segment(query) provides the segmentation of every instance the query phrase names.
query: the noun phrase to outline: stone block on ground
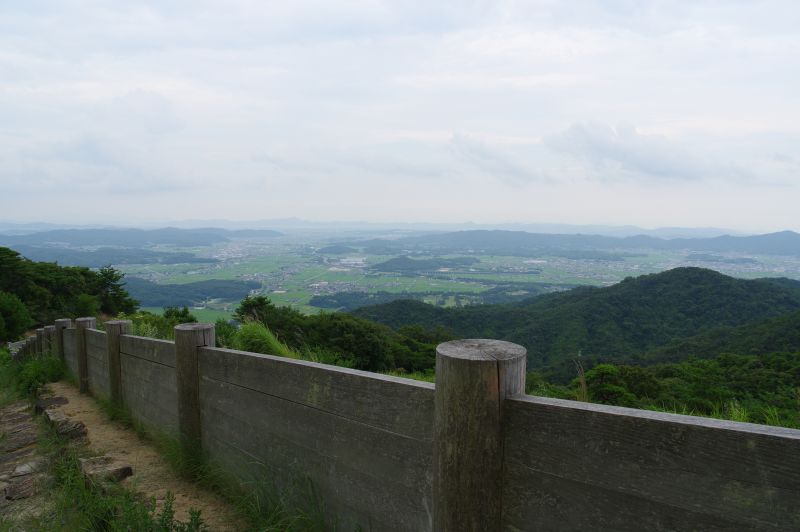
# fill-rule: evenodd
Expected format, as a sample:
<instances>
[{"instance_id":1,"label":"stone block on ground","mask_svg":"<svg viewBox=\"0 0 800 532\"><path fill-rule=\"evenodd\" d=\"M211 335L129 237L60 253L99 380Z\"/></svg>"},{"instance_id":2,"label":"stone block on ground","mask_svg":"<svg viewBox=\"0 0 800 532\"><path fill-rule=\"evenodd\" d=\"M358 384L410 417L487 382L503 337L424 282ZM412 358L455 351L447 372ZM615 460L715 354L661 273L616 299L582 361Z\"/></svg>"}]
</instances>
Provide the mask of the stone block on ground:
<instances>
[{"instance_id":1,"label":"stone block on ground","mask_svg":"<svg viewBox=\"0 0 800 532\"><path fill-rule=\"evenodd\" d=\"M10 423L21 421L26 419L30 419L29 405L27 401L20 401L7 406L0 411L0 424L4 425Z\"/></svg>"},{"instance_id":2,"label":"stone block on ground","mask_svg":"<svg viewBox=\"0 0 800 532\"><path fill-rule=\"evenodd\" d=\"M41 484L42 478L40 475L28 475L13 479L7 483L4 489L4 499L9 500L17 500L31 497L37 493L39 485Z\"/></svg>"},{"instance_id":3,"label":"stone block on ground","mask_svg":"<svg viewBox=\"0 0 800 532\"><path fill-rule=\"evenodd\" d=\"M53 397L42 397L36 401L34 409L37 414L42 414L44 411L53 407L63 405L68 403L68 400L64 397L55 396Z\"/></svg>"},{"instance_id":4,"label":"stone block on ground","mask_svg":"<svg viewBox=\"0 0 800 532\"><path fill-rule=\"evenodd\" d=\"M33 444L37 441L37 436L35 426L29 423L24 423L10 428L8 431L3 432L4 436L0 445L0 450L5 455L25 448ZM4 462L0 458L0 463Z\"/></svg>"},{"instance_id":5,"label":"stone block on ground","mask_svg":"<svg viewBox=\"0 0 800 532\"><path fill-rule=\"evenodd\" d=\"M132 468L129 464L116 460L109 456L100 456L96 457L79 459L81 470L84 476L93 483L98 483L108 481L119 481L132 475L133 473Z\"/></svg>"},{"instance_id":6,"label":"stone block on ground","mask_svg":"<svg viewBox=\"0 0 800 532\"><path fill-rule=\"evenodd\" d=\"M73 420L67 416L62 412L55 410L46 410L42 413L49 423L53 425L59 435L72 439L86 436L87 430L83 422L79 421Z\"/></svg>"},{"instance_id":7,"label":"stone block on ground","mask_svg":"<svg viewBox=\"0 0 800 532\"><path fill-rule=\"evenodd\" d=\"M25 476L43 470L46 465L46 460L41 457L36 457L32 459L17 465L10 476L13 477Z\"/></svg>"}]
</instances>

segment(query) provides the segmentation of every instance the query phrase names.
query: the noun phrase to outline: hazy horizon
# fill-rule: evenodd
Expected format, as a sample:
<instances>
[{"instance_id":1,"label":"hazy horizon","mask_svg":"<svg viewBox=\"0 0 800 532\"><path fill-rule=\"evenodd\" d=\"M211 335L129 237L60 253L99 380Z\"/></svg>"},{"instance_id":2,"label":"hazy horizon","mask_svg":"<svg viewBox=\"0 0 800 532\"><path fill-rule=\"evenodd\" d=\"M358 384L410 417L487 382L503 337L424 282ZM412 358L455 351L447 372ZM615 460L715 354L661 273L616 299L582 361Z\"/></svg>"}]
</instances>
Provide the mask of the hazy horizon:
<instances>
[{"instance_id":1,"label":"hazy horizon","mask_svg":"<svg viewBox=\"0 0 800 532\"><path fill-rule=\"evenodd\" d=\"M312 0L264 5L247 1L168 3L146 6L99 2L70 5L48 2L6 2L0 9L0 185L5 220L75 224L149 225L196 219L258 220L287 218L390 224L561 224L610 226L727 228L748 234L800 229L797 205L800 196L800 76L789 66L800 64L800 10L793 1L643 3L624 0L560 2L323 2Z\"/></svg>"},{"instance_id":2,"label":"hazy horizon","mask_svg":"<svg viewBox=\"0 0 800 532\"><path fill-rule=\"evenodd\" d=\"M35 232L63 229L140 229L149 230L173 227L183 229L221 228L226 229L301 229L305 228L325 231L348 230L383 231L387 230L408 231L456 231L480 229L522 231L535 233L600 234L611 236L633 236L639 234L647 234L669 238L683 237L698 238L724 235L741 236L765 234L757 231L746 231L720 227L693 227L671 226L646 227L630 224L620 225L529 222L499 222L495 223L459 222L431 222L421 221L399 222L378 222L362 220L311 220L296 218L249 220L203 219L152 220L136 223L86 223L48 222L40 220L28 222L0 218L0 234L16 230ZM781 229L773 232L780 232L788 229Z\"/></svg>"},{"instance_id":3,"label":"hazy horizon","mask_svg":"<svg viewBox=\"0 0 800 532\"><path fill-rule=\"evenodd\" d=\"M366 228L375 227L382 229L393 228L400 230L417 228L435 230L442 228L449 230L492 229L517 230L532 232L553 233L563 229L565 233L597 230L599 234L634 234L638 231L645 233L661 232L706 235L711 236L728 234L734 236L756 235L789 231L800 233L800 228L786 227L765 228L674 225L646 225L631 223L610 224L589 222L585 223L534 221L491 221L487 222L463 221L428 221L424 220L388 221L357 219L317 219L298 217L251 219L207 218L186 218L164 219L154 217L150 219L129 220L87 221L74 222L66 219L47 220L43 219L14 219L0 218L0 232L16 226L23 227L62 228L127 228L152 229L172 227L181 228L278 229L282 227L322 227L329 226L332 230L337 227L355 228L362 226Z\"/></svg>"}]
</instances>

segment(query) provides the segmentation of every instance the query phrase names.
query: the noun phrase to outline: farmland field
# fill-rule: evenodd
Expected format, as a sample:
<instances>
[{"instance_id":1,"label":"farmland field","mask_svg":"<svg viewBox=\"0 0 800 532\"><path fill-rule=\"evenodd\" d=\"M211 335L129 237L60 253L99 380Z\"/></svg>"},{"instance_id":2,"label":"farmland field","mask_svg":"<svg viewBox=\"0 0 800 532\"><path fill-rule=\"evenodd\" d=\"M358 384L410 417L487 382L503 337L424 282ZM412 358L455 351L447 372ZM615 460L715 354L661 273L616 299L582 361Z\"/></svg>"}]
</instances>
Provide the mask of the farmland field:
<instances>
[{"instance_id":1,"label":"farmland field","mask_svg":"<svg viewBox=\"0 0 800 532\"><path fill-rule=\"evenodd\" d=\"M158 247L159 251L188 252L215 262L180 264L124 264L115 266L130 277L138 277L163 285L185 285L209 280L247 281L254 287L252 292L268 296L275 304L291 306L305 313L348 309L398 298L411 298L447 307L518 300L537 294L581 285L606 286L626 278L688 265L711 268L742 278L781 276L800 278L800 261L797 257L744 255L732 253L711 257L709 263L686 251L642 250L594 255L589 251L578 251L578 258L571 258L570 253L557 252L492 254L471 252L455 253L443 249L438 253L433 249L391 249L382 239L379 246L357 234L342 235L318 234L293 234L271 239L236 239L203 247L181 248ZM204 320L229 317L240 297L210 297L192 302L193 312ZM330 245L346 237L346 245ZM143 301L143 306L161 308Z\"/></svg>"}]
</instances>

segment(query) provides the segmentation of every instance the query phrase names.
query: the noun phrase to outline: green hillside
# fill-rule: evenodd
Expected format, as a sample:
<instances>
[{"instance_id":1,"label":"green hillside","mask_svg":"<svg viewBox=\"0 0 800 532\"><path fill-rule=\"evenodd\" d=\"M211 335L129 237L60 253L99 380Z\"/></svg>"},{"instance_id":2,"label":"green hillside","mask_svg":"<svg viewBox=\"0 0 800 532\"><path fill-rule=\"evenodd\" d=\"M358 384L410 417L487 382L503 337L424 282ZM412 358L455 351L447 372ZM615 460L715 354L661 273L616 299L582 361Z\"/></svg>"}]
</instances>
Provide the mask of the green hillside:
<instances>
[{"instance_id":1,"label":"green hillside","mask_svg":"<svg viewBox=\"0 0 800 532\"><path fill-rule=\"evenodd\" d=\"M783 315L736 327L719 327L688 338L680 339L650 351L643 356L643 360L678 361L688 356L700 358L713 358L724 354L747 355L757 355L770 352L789 353L800 352L800 311Z\"/></svg>"},{"instance_id":2,"label":"green hillside","mask_svg":"<svg viewBox=\"0 0 800 532\"><path fill-rule=\"evenodd\" d=\"M591 360L636 359L643 353L673 342L723 327L736 327L800 310L800 293L792 282L735 279L713 271L699 268L678 268L666 272L627 279L613 286L604 288L579 288L564 292L544 295L515 304L478 306L460 309L442 309L416 302L401 301L356 310L355 315L395 327L414 324L445 327L460 337L485 337L503 339L519 343L528 348L530 367L552 366L581 355Z\"/></svg>"},{"instance_id":3,"label":"green hillside","mask_svg":"<svg viewBox=\"0 0 800 532\"><path fill-rule=\"evenodd\" d=\"M52 263L30 261L11 249L0 247L0 340L11 340L17 338L29 327L35 325L52 324L53 320L66 317L92 316L101 313L113 315L134 310L137 304L121 286L122 275L112 268L102 268L97 272L84 267L65 267Z\"/></svg>"},{"instance_id":4,"label":"green hillside","mask_svg":"<svg viewBox=\"0 0 800 532\"><path fill-rule=\"evenodd\" d=\"M228 280L209 280L180 284L159 284L143 279L135 277L125 277L125 289L144 306L152 307L173 306L191 306L205 301L209 299L221 299L229 301L238 301L247 296L251 290L261 288L261 283L254 281Z\"/></svg>"},{"instance_id":5,"label":"green hillside","mask_svg":"<svg viewBox=\"0 0 800 532\"><path fill-rule=\"evenodd\" d=\"M680 413L800 428L800 353L775 353L765 352L758 355L741 355L723 354L711 359L687 358L679 362L663 363L647 366L620 364L600 364L585 373L584 379L574 378L567 385L550 383L539 372L528 373L526 391L531 394L581 400L627 407L672 411Z\"/></svg>"}]
</instances>

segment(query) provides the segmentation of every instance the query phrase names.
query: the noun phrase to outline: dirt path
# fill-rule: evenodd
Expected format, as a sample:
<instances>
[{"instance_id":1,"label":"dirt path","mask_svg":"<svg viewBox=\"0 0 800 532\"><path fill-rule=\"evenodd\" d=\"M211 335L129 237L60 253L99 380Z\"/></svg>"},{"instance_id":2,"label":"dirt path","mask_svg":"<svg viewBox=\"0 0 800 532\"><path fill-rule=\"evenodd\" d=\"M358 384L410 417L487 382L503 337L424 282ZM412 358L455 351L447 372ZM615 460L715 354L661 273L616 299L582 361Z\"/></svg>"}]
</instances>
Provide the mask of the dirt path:
<instances>
[{"instance_id":1,"label":"dirt path","mask_svg":"<svg viewBox=\"0 0 800 532\"><path fill-rule=\"evenodd\" d=\"M211 531L242 529L230 507L216 495L178 477L155 448L148 442L139 437L134 431L117 422L110 421L91 397L81 395L75 387L64 382L59 382L48 385L55 396L63 396L69 401L65 404L55 407L71 418L85 423L88 434L88 445L91 450L108 455L132 466L134 475L122 482L130 489L156 499L159 508L169 491L175 496L174 506L176 518L182 521L188 520L188 510L192 508L201 510L201 515Z\"/></svg>"}]
</instances>

